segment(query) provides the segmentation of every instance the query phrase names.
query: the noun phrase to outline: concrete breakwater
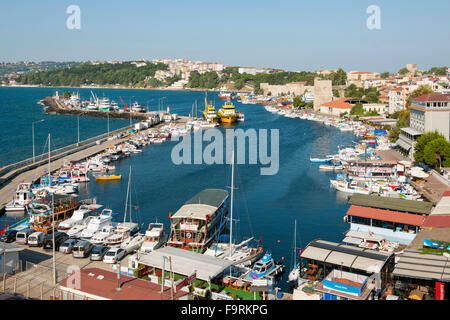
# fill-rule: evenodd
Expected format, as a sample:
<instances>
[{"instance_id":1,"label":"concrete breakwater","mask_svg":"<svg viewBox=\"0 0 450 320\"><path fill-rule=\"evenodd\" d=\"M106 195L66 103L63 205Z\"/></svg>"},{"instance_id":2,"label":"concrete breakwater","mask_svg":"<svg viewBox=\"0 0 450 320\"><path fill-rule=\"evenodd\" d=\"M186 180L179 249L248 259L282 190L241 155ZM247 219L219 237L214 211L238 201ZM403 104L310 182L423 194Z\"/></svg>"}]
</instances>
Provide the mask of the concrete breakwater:
<instances>
[{"instance_id":1,"label":"concrete breakwater","mask_svg":"<svg viewBox=\"0 0 450 320\"><path fill-rule=\"evenodd\" d=\"M65 106L64 104L53 97L48 96L44 98L40 101L45 107L45 113L67 114L74 115L83 115L92 117L107 118L105 117L114 118L137 120L148 120L148 118L159 113L153 112L146 113L128 112L106 111L95 110L75 109L71 107Z\"/></svg>"}]
</instances>

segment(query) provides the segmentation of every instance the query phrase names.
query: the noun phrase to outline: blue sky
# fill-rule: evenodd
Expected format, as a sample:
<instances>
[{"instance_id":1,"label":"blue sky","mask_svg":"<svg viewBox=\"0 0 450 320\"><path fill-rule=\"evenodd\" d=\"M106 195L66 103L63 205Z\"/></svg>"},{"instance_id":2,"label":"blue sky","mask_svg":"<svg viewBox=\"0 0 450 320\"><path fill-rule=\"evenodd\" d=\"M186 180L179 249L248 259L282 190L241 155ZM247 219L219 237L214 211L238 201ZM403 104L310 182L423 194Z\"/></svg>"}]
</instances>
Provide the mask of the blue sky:
<instances>
[{"instance_id":1,"label":"blue sky","mask_svg":"<svg viewBox=\"0 0 450 320\"><path fill-rule=\"evenodd\" d=\"M28 0L1 0L0 5L0 61L32 60L36 61L49 60L61 61L150 59L167 57L216 62L232 65L281 68L289 70L310 70L341 67L347 71L355 70L385 72L396 72L407 63L417 63L420 69L449 65L450 51L450 0L279 0L275 1L231 0L224 1L208 0L175 1L133 0L122 1L90 0ZM81 30L70 30L66 27L67 7L74 4L81 8ZM366 10L369 5L378 5L381 10L381 30L369 30L366 26L367 15Z\"/></svg>"}]
</instances>

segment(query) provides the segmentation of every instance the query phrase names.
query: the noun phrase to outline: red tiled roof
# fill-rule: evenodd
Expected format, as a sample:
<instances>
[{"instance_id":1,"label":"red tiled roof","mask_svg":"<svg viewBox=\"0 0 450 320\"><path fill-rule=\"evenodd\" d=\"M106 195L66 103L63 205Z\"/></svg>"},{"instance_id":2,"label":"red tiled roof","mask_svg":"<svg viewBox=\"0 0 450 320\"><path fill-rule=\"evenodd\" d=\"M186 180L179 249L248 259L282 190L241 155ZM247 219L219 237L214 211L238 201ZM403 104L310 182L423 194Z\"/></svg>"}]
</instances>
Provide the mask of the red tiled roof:
<instances>
[{"instance_id":1,"label":"red tiled roof","mask_svg":"<svg viewBox=\"0 0 450 320\"><path fill-rule=\"evenodd\" d=\"M352 98L342 98L322 104L322 106L337 108L346 109L351 109L352 107L353 106L349 103L344 101L351 99Z\"/></svg>"},{"instance_id":2,"label":"red tiled roof","mask_svg":"<svg viewBox=\"0 0 450 320\"><path fill-rule=\"evenodd\" d=\"M434 215L436 216L431 215L431 216L426 217L424 223L423 222L423 227L432 227L436 228L445 227L450 227L450 215Z\"/></svg>"},{"instance_id":3,"label":"red tiled roof","mask_svg":"<svg viewBox=\"0 0 450 320\"><path fill-rule=\"evenodd\" d=\"M428 94L413 98L412 100L420 101L425 102L437 102L450 101L450 94Z\"/></svg>"},{"instance_id":4,"label":"red tiled roof","mask_svg":"<svg viewBox=\"0 0 450 320\"><path fill-rule=\"evenodd\" d=\"M443 195L441 196L444 197L449 197L450 195L450 191L444 191Z\"/></svg>"},{"instance_id":5,"label":"red tiled roof","mask_svg":"<svg viewBox=\"0 0 450 320\"><path fill-rule=\"evenodd\" d=\"M79 282L80 288L76 290L93 295L112 300L171 300L171 292L169 287L165 287L164 293L160 293L161 286L149 281L139 279L120 274L121 290L119 291L116 290L117 284L117 273L98 268L88 268L80 270L80 280ZM61 282L60 286L69 288L75 286L73 285L70 276ZM174 292L174 300L186 295L188 294L183 291ZM101 279L96 278L100 275L104 277ZM93 276L88 275L93 273Z\"/></svg>"},{"instance_id":6,"label":"red tiled roof","mask_svg":"<svg viewBox=\"0 0 450 320\"><path fill-rule=\"evenodd\" d=\"M366 218L370 218L378 220L400 223L417 226L421 226L423 222L424 218L422 215L415 214L411 214L387 210L352 205L347 212L347 215L362 217Z\"/></svg>"}]
</instances>

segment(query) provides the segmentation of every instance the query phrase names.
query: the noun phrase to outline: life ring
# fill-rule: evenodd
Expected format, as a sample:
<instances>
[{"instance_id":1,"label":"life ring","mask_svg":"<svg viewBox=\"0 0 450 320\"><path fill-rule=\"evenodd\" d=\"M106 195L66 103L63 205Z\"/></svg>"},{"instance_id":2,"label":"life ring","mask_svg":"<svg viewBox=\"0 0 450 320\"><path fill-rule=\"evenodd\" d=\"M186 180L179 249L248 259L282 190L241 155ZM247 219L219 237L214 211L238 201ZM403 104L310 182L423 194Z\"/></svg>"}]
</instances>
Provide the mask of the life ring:
<instances>
[{"instance_id":1,"label":"life ring","mask_svg":"<svg viewBox=\"0 0 450 320\"><path fill-rule=\"evenodd\" d=\"M257 275L254 273L252 273L251 276L251 278L255 280L256 278L257 280Z\"/></svg>"},{"instance_id":2,"label":"life ring","mask_svg":"<svg viewBox=\"0 0 450 320\"><path fill-rule=\"evenodd\" d=\"M190 239L192 236L192 234L191 233L187 233L186 236L186 238Z\"/></svg>"}]
</instances>

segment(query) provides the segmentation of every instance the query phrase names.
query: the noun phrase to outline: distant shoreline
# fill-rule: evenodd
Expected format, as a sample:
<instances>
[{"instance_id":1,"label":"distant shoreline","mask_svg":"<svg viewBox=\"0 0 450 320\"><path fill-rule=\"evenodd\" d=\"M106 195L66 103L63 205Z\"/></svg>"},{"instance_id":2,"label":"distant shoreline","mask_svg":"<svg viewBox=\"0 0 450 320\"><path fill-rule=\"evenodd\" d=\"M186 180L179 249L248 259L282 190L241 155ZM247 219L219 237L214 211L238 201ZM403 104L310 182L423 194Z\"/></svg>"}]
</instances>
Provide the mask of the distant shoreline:
<instances>
[{"instance_id":1,"label":"distant shoreline","mask_svg":"<svg viewBox=\"0 0 450 320\"><path fill-rule=\"evenodd\" d=\"M220 92L224 90L212 89L189 88L181 88L183 89L175 88L168 88L170 87L162 88L139 88L125 87L121 87L113 86L115 87L105 86L89 86L83 87L61 86L54 86L34 85L3 85L0 87L23 88L48 88L63 89L67 88L74 89L114 89L137 90L145 90L176 91L201 91L216 92ZM230 91L229 89L224 91ZM234 91L239 91L238 89Z\"/></svg>"}]
</instances>

